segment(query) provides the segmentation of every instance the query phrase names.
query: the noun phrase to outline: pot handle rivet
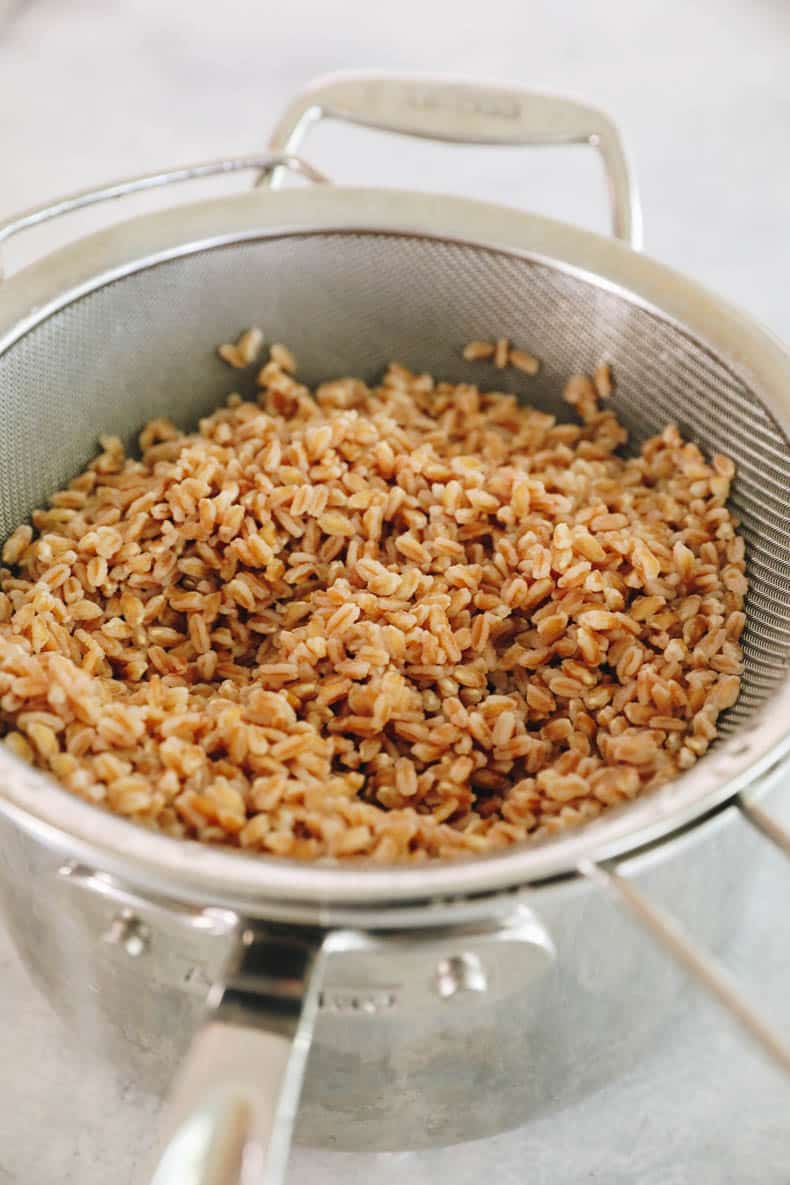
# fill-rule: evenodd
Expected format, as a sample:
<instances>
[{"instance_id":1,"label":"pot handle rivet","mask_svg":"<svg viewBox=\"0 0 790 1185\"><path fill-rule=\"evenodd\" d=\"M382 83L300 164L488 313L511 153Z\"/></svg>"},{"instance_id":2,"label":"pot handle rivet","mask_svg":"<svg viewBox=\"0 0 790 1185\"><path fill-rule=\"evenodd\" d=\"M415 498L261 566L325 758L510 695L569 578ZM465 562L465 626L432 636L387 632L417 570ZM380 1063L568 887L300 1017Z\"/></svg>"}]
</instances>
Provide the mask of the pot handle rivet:
<instances>
[{"instance_id":1,"label":"pot handle rivet","mask_svg":"<svg viewBox=\"0 0 790 1185\"><path fill-rule=\"evenodd\" d=\"M480 959L474 954L468 952L458 955L442 958L437 966L434 984L437 995L443 1000L448 1000L461 993L470 992L484 993L487 989L487 977Z\"/></svg>"},{"instance_id":2,"label":"pot handle rivet","mask_svg":"<svg viewBox=\"0 0 790 1185\"><path fill-rule=\"evenodd\" d=\"M150 945L150 928L133 911L126 909L115 915L109 927L102 937L104 942L114 946L121 946L130 957L136 958L146 953Z\"/></svg>"}]
</instances>

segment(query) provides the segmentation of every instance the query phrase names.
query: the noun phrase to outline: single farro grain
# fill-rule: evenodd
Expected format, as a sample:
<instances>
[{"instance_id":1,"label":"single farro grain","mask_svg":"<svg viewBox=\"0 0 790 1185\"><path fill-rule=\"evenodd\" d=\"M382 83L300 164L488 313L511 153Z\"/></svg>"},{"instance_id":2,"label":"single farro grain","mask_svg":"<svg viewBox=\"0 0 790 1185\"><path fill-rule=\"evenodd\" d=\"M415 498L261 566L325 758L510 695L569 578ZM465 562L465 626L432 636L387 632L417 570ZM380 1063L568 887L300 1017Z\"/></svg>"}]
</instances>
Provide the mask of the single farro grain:
<instances>
[{"instance_id":1,"label":"single farro grain","mask_svg":"<svg viewBox=\"0 0 790 1185\"><path fill-rule=\"evenodd\" d=\"M463 351L463 356L467 361L487 360L493 357L495 350L495 344L490 342L479 340L468 342Z\"/></svg>"},{"instance_id":2,"label":"single farro grain","mask_svg":"<svg viewBox=\"0 0 790 1185\"><path fill-rule=\"evenodd\" d=\"M599 398L603 399L611 397L614 389L611 369L608 363L603 363L599 364L595 369L593 375L593 381Z\"/></svg>"},{"instance_id":3,"label":"single farro grain","mask_svg":"<svg viewBox=\"0 0 790 1185\"><path fill-rule=\"evenodd\" d=\"M507 338L498 338L495 344L493 359L494 366L499 369L503 369L507 366L509 359L509 343Z\"/></svg>"},{"instance_id":4,"label":"single farro grain","mask_svg":"<svg viewBox=\"0 0 790 1185\"><path fill-rule=\"evenodd\" d=\"M514 367L531 376L536 375L540 368L540 360L535 356L523 349L511 348L509 352L508 359L509 363Z\"/></svg>"},{"instance_id":5,"label":"single farro grain","mask_svg":"<svg viewBox=\"0 0 790 1185\"><path fill-rule=\"evenodd\" d=\"M292 374L296 371L296 361L291 351L284 344L276 343L271 346L270 355L271 361L287 373Z\"/></svg>"},{"instance_id":6,"label":"single farro grain","mask_svg":"<svg viewBox=\"0 0 790 1185\"><path fill-rule=\"evenodd\" d=\"M0 730L10 751L52 773L76 795L169 834L303 859L368 857L385 862L482 852L577 825L691 767L716 737L717 719L739 696L745 585L744 544L725 504L735 467L722 455L710 463L671 426L627 460L615 452L627 436L612 412L598 406L613 390L609 366L570 379L565 394L582 423L564 424L505 395L442 382L393 364L377 388L349 378L323 383L313 392L298 382L291 352L276 344L260 372L257 404L235 396L188 435L161 418L142 429L139 460L127 459L117 438L104 437L94 463L5 541L0 572ZM536 372L538 360L504 340L468 343L463 356ZM219 352L232 366L251 366L261 347L261 332L249 330Z\"/></svg>"}]
</instances>

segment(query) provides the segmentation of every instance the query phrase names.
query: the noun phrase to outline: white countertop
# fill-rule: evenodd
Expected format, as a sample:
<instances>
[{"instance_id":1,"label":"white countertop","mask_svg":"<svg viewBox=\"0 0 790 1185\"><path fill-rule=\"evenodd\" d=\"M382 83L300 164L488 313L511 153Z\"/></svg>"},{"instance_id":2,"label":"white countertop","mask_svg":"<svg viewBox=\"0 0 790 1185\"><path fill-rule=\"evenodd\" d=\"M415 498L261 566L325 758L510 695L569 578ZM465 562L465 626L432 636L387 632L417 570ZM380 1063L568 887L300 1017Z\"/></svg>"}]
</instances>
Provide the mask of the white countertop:
<instances>
[{"instance_id":1,"label":"white countertop","mask_svg":"<svg viewBox=\"0 0 790 1185\"><path fill-rule=\"evenodd\" d=\"M403 0L385 7L359 1L292 0L288 5L144 0L0 0L0 218L74 188L154 168L263 148L275 118L293 92L316 74L347 67L434 72L515 82L586 99L621 119L643 189L647 252L691 273L750 312L789 341L790 204L790 7L782 0L600 0L495 0L474 8L443 0ZM538 1121L490 1141L436 1151L365 1157L296 1149L289 1178L299 1185L432 1183L523 1185L786 1185L790 1177L790 1091L715 1013L693 997L664 1053L599 1095L550 1121ZM157 1104L77 1050L35 991L0 931L0 1185L135 1185ZM379 139L363 131L322 129L305 154L334 178L471 192L603 228L605 205L597 163L581 150L490 153ZM747 926L736 934L730 958L754 991L777 1004L790 999L786 912L789 873L749 835L743 841L757 844ZM112 215L92 215L65 228L46 229L9 254L12 264Z\"/></svg>"}]
</instances>

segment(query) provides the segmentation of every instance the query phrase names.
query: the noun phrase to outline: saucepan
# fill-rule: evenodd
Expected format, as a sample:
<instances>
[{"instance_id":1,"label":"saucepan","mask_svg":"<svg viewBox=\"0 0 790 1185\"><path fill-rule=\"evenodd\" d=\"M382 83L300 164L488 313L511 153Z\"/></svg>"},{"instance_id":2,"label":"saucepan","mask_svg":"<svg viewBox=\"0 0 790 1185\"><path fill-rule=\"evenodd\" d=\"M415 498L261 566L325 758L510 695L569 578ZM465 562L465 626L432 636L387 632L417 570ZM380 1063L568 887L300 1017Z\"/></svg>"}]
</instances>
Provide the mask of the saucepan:
<instances>
[{"instance_id":1,"label":"saucepan","mask_svg":"<svg viewBox=\"0 0 790 1185\"><path fill-rule=\"evenodd\" d=\"M294 346L306 382L345 372L372 378L390 358L461 382L480 379L460 347L485 333L535 344L544 365L528 391L531 402L562 414L562 380L607 358L618 378L613 403L635 446L673 420L708 453L725 451L738 465L732 500L747 541L750 585L742 693L712 751L676 781L580 828L492 855L404 867L310 864L210 847L153 834L74 797L0 746L0 882L7 923L34 977L83 1041L159 1090L181 1062L165 1113L156 1184L282 1181L294 1122L299 1141L359 1148L401 1148L473 1138L544 1113L610 1081L659 1040L677 994L696 976L775 1061L790 1070L790 1047L720 968L715 956L733 925L749 869L741 830L752 824L787 851L789 839L766 809L762 790L781 773L790 742L790 449L790 355L744 315L682 276L642 255L637 193L617 129L604 115L581 104L500 86L442 80L344 75L319 82L291 104L266 153L176 169L87 191L18 216L0 227L0 243L58 215L141 190L248 168L260 182L252 191L148 213L67 246L0 282L0 540L90 459L100 430L131 441L145 419L161 413L192 424L238 385L211 348L251 323ZM614 238L505 207L451 196L331 184L296 153L308 127L325 117L425 138L488 145L585 144L599 152L609 181ZM497 386L519 392L518 376L497 375ZM311 184L281 187L289 171Z\"/></svg>"}]
</instances>

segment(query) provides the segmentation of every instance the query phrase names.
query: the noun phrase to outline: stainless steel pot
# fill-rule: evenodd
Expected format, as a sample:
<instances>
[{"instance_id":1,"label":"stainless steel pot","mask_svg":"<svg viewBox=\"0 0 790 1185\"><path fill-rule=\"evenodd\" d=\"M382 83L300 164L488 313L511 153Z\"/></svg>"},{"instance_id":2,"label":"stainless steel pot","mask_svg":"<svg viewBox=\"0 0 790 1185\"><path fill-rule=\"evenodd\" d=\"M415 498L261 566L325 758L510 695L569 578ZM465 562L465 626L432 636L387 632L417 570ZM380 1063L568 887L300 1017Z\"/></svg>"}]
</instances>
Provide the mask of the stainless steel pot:
<instances>
[{"instance_id":1,"label":"stainless steel pot","mask_svg":"<svg viewBox=\"0 0 790 1185\"><path fill-rule=\"evenodd\" d=\"M554 840L481 859L408 868L308 865L182 843L143 830L77 799L4 752L0 755L0 884L8 923L24 958L54 1004L91 1044L160 1087L192 1040L168 1110L156 1183L214 1183L282 1181L308 1051L311 1057L296 1137L308 1142L372 1148L412 1147L480 1136L566 1102L608 1081L658 1038L687 971L695 974L778 1063L790 1070L790 1048L664 910L671 904L698 938L717 950L731 927L747 870L738 863L743 814L788 851L790 839L758 804L757 793L790 748L788 497L790 493L790 358L765 332L698 286L640 255L639 207L617 131L601 114L577 104L491 86L344 75L318 84L290 108L266 156L236 158L119 183L28 212L0 227L0 241L67 211L156 185L245 168L258 170L268 188L139 217L65 248L0 284L0 539L89 458L98 430L131 438L143 419L165 411L187 424L216 404L230 385L210 346L254 322L295 346L307 382L338 372L371 375L390 357L458 379L479 379L457 350L468 339L497 332L538 346L545 365L529 399L557 410L562 378L607 356L619 378L614 404L637 442L674 418L704 449L727 451L740 466L733 499L749 542L750 590L744 689L713 752L672 785ZM424 137L488 144L589 143L600 150L608 173L617 241L504 207L411 192L333 187L293 153L308 125L324 115ZM276 191L287 167L317 182L314 188Z\"/></svg>"}]
</instances>

